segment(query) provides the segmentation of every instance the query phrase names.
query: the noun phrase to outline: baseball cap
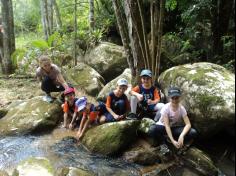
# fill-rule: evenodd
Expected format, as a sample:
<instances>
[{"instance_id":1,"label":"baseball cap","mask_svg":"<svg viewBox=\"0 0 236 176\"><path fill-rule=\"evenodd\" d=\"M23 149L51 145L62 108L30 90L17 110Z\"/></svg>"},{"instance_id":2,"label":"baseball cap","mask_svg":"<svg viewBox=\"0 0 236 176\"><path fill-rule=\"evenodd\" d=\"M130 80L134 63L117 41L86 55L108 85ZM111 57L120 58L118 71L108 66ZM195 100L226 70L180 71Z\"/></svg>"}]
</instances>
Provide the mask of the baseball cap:
<instances>
[{"instance_id":1,"label":"baseball cap","mask_svg":"<svg viewBox=\"0 0 236 176\"><path fill-rule=\"evenodd\" d=\"M67 95L71 93L75 93L74 88L68 87L70 88L65 89L64 94L65 95Z\"/></svg>"},{"instance_id":2,"label":"baseball cap","mask_svg":"<svg viewBox=\"0 0 236 176\"><path fill-rule=\"evenodd\" d=\"M76 106L78 111L79 111L83 110L86 106L87 102L87 98L86 97L82 97L78 99L75 103Z\"/></svg>"},{"instance_id":3,"label":"baseball cap","mask_svg":"<svg viewBox=\"0 0 236 176\"><path fill-rule=\"evenodd\" d=\"M126 79L122 78L118 80L117 83L118 86L128 86L128 81Z\"/></svg>"},{"instance_id":4,"label":"baseball cap","mask_svg":"<svg viewBox=\"0 0 236 176\"><path fill-rule=\"evenodd\" d=\"M146 69L145 69L143 70L142 70L140 75L141 77L144 76L152 77L152 72L150 70Z\"/></svg>"},{"instance_id":5,"label":"baseball cap","mask_svg":"<svg viewBox=\"0 0 236 176\"><path fill-rule=\"evenodd\" d=\"M181 92L179 88L175 87L170 87L172 88L169 88L168 92L168 96L171 97L176 97L174 96L179 97L181 96Z\"/></svg>"}]
</instances>

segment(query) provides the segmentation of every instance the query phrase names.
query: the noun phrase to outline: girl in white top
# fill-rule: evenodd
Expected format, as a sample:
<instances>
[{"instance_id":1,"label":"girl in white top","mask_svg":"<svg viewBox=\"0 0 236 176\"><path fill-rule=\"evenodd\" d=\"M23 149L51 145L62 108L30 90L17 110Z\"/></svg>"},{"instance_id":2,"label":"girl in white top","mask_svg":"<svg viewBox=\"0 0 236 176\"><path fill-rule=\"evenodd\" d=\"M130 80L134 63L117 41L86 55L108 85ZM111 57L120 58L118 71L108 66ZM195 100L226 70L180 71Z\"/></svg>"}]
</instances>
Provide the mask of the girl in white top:
<instances>
[{"instance_id":1,"label":"girl in white top","mask_svg":"<svg viewBox=\"0 0 236 176\"><path fill-rule=\"evenodd\" d=\"M154 137L161 138L161 139L163 143L163 136L167 135L173 145L178 149L183 147L185 138L191 139L195 137L196 137L196 132L197 131L192 128L191 129L191 124L189 119L187 115L186 109L180 103L181 92L179 88L175 87L171 87L168 92L168 96L170 97L170 102L168 103L162 108L161 113L161 117L154 127L153 125L150 130L149 134Z\"/></svg>"}]
</instances>

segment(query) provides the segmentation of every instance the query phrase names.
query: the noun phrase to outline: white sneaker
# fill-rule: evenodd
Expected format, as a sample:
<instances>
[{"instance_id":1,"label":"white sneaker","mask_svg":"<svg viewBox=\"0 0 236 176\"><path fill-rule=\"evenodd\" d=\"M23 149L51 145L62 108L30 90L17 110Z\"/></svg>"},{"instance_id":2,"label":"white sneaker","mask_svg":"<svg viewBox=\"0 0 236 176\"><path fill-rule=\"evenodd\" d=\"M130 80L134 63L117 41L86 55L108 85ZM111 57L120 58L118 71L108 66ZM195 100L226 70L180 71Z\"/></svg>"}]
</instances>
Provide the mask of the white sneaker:
<instances>
[{"instance_id":1,"label":"white sneaker","mask_svg":"<svg viewBox=\"0 0 236 176\"><path fill-rule=\"evenodd\" d=\"M52 97L49 95L47 95L43 97L43 101L45 101L49 103L52 103L53 101Z\"/></svg>"}]
</instances>

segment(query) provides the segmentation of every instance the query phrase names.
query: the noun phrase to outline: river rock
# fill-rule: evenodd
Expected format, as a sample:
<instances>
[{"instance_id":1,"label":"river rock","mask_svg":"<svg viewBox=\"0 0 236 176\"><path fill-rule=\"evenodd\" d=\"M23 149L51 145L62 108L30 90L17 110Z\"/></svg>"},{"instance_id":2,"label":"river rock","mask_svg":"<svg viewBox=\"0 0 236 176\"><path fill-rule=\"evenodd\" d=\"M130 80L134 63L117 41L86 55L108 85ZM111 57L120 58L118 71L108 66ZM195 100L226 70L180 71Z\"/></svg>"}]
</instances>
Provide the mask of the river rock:
<instances>
[{"instance_id":1,"label":"river rock","mask_svg":"<svg viewBox=\"0 0 236 176\"><path fill-rule=\"evenodd\" d=\"M78 168L70 167L68 168L64 168L60 169L56 175L57 176L95 176L95 174L89 171Z\"/></svg>"},{"instance_id":2,"label":"river rock","mask_svg":"<svg viewBox=\"0 0 236 176\"><path fill-rule=\"evenodd\" d=\"M118 122L108 123L98 126L95 127L87 131L83 139L82 138L82 143L91 151L97 153L98 153L105 155L112 155L120 153L123 149L126 149L137 137L136 133L136 129L138 128L140 121L130 120L128 121L122 121Z\"/></svg>"},{"instance_id":3,"label":"river rock","mask_svg":"<svg viewBox=\"0 0 236 176\"><path fill-rule=\"evenodd\" d=\"M7 107L8 111L6 115L2 118L0 120L0 136L9 135L21 134L25 134L33 132L38 132L42 131L47 130L56 126L58 122L62 117L62 111L59 105L55 103L48 103L42 100L42 97L36 97L31 99L14 102Z\"/></svg>"},{"instance_id":4,"label":"river rock","mask_svg":"<svg viewBox=\"0 0 236 176\"><path fill-rule=\"evenodd\" d=\"M64 74L67 79L73 86L81 88L85 90L87 94L88 94L92 96L96 96L103 87L105 82L103 78L99 73L89 66L83 63L77 63L79 64L75 67L71 68L66 68Z\"/></svg>"},{"instance_id":5,"label":"river rock","mask_svg":"<svg viewBox=\"0 0 236 176\"><path fill-rule=\"evenodd\" d=\"M150 145L147 141L139 138L135 143L134 143L123 153L122 158L126 161L130 163L134 163L139 164L144 166L151 165L161 162L161 157L160 159L158 149L156 146L155 148Z\"/></svg>"},{"instance_id":6,"label":"river rock","mask_svg":"<svg viewBox=\"0 0 236 176\"><path fill-rule=\"evenodd\" d=\"M218 170L209 156L202 151L194 147L191 147L187 152L182 158L184 161L184 162L186 165L195 169L202 174L206 176L214 176L218 175Z\"/></svg>"},{"instance_id":7,"label":"river rock","mask_svg":"<svg viewBox=\"0 0 236 176\"><path fill-rule=\"evenodd\" d=\"M106 81L109 81L113 79L122 73L128 66L125 53L123 47L118 45L106 42L103 42L93 49L87 54L85 55L84 62L91 66L93 68L97 71L104 77Z\"/></svg>"},{"instance_id":8,"label":"river rock","mask_svg":"<svg viewBox=\"0 0 236 176\"><path fill-rule=\"evenodd\" d=\"M160 75L159 81L166 96L170 86L177 86L182 90L183 94L182 99L182 103L185 107L192 123L202 137L209 137L215 134L221 130L232 126L235 122L235 75L227 70L223 67L215 64L203 62L201 63L188 64L174 67L167 70Z\"/></svg>"},{"instance_id":9,"label":"river rock","mask_svg":"<svg viewBox=\"0 0 236 176\"><path fill-rule=\"evenodd\" d=\"M6 171L0 170L0 176L9 176L9 175Z\"/></svg>"},{"instance_id":10,"label":"river rock","mask_svg":"<svg viewBox=\"0 0 236 176\"><path fill-rule=\"evenodd\" d=\"M97 100L104 101L106 100L106 98L111 91L115 90L117 86L117 82L120 78L124 78L128 80L127 81L131 84L128 85L128 89L125 91L125 95L126 94L128 98L130 97L129 92L130 91L132 86L131 83L131 70L129 69L125 69L123 73L119 76L108 83L107 83L99 93L97 97Z\"/></svg>"},{"instance_id":11,"label":"river rock","mask_svg":"<svg viewBox=\"0 0 236 176\"><path fill-rule=\"evenodd\" d=\"M13 176L54 176L55 171L48 159L44 158L37 157L33 157L28 159L27 159L23 161L18 165L13 174Z\"/></svg>"}]
</instances>

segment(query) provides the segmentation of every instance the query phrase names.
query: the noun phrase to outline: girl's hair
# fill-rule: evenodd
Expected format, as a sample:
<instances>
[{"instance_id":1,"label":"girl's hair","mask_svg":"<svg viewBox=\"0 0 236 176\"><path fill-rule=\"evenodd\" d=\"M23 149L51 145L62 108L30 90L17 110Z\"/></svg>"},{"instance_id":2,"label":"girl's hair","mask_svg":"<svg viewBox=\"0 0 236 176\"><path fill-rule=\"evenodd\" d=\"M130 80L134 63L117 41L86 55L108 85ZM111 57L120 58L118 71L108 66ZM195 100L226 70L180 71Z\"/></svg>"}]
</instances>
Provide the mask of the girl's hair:
<instances>
[{"instance_id":1,"label":"girl's hair","mask_svg":"<svg viewBox=\"0 0 236 176\"><path fill-rule=\"evenodd\" d=\"M39 58L39 63L40 67L43 63L43 62L47 62L51 63L51 60L49 56L45 55L41 55Z\"/></svg>"}]
</instances>

